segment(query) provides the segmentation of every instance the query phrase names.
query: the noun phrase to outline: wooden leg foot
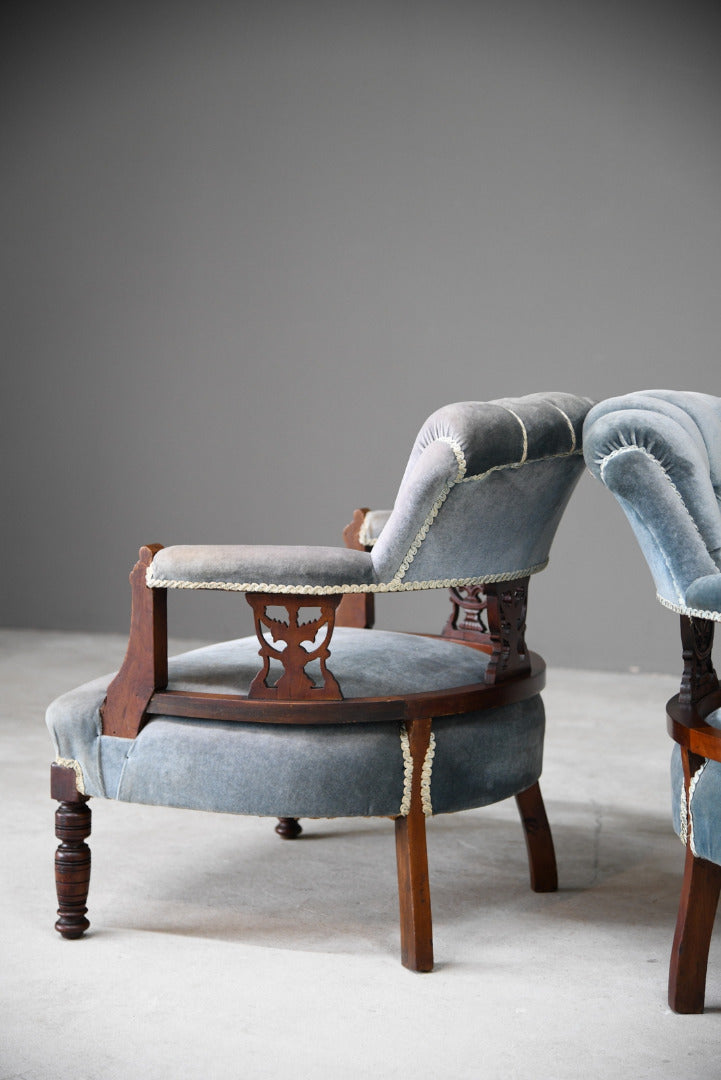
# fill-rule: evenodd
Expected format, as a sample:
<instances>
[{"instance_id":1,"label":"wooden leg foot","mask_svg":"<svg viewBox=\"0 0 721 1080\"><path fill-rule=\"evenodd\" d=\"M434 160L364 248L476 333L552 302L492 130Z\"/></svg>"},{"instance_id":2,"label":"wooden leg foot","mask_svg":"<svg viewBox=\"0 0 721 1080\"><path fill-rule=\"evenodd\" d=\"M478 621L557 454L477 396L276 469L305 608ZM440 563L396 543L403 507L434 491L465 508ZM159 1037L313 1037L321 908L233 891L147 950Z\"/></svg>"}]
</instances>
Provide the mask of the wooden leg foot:
<instances>
[{"instance_id":1,"label":"wooden leg foot","mask_svg":"<svg viewBox=\"0 0 721 1080\"><path fill-rule=\"evenodd\" d=\"M538 782L515 797L523 826L529 862L531 888L538 892L549 892L556 891L558 887L557 870L553 840L542 797Z\"/></svg>"},{"instance_id":2,"label":"wooden leg foot","mask_svg":"<svg viewBox=\"0 0 721 1080\"><path fill-rule=\"evenodd\" d=\"M691 1014L703 1013L708 955L711 937L721 886L721 866L695 857L688 846L686 856L684 877L672 951L669 975L669 1005L676 1013Z\"/></svg>"},{"instance_id":3,"label":"wooden leg foot","mask_svg":"<svg viewBox=\"0 0 721 1080\"><path fill-rule=\"evenodd\" d=\"M54 927L63 937L71 939L78 938L87 930L90 924L86 916L91 864L91 854L88 845L84 841L91 833L91 811L84 800L75 802L61 802L55 814L55 833L60 842L55 855L55 875L58 903L58 919Z\"/></svg>"},{"instance_id":4,"label":"wooden leg foot","mask_svg":"<svg viewBox=\"0 0 721 1080\"><path fill-rule=\"evenodd\" d=\"M433 969L433 940L425 824L425 817L422 810L414 808L408 816L395 819L401 934L401 957L403 965L413 971L428 972Z\"/></svg>"},{"instance_id":5,"label":"wooden leg foot","mask_svg":"<svg viewBox=\"0 0 721 1080\"><path fill-rule=\"evenodd\" d=\"M297 818L284 817L278 819L278 823L275 828L275 832L284 839L291 840L297 838L302 832L302 828Z\"/></svg>"}]
</instances>

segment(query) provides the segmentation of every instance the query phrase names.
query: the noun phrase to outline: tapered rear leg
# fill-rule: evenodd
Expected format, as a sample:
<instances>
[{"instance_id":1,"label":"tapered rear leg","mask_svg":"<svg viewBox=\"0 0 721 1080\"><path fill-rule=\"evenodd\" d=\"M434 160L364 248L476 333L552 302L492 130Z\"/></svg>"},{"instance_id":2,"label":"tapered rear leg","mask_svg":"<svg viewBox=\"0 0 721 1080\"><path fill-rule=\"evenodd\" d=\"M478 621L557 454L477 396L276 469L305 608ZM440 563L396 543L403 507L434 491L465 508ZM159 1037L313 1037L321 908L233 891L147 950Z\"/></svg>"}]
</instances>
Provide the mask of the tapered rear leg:
<instances>
[{"instance_id":1,"label":"tapered rear leg","mask_svg":"<svg viewBox=\"0 0 721 1080\"><path fill-rule=\"evenodd\" d=\"M523 826L529 862L531 888L537 892L547 892L556 891L558 887L557 868L553 840L543 801L539 784L537 783L515 796Z\"/></svg>"},{"instance_id":2,"label":"tapered rear leg","mask_svg":"<svg viewBox=\"0 0 721 1080\"><path fill-rule=\"evenodd\" d=\"M433 953L432 924L426 838L425 815L419 806L412 809L408 816L395 818L397 864L400 912L401 948L401 959L404 966L417 972L427 972L433 969Z\"/></svg>"},{"instance_id":3,"label":"tapered rear leg","mask_svg":"<svg viewBox=\"0 0 721 1080\"><path fill-rule=\"evenodd\" d=\"M670 963L668 1002L673 1011L684 1014L702 1013L704 1008L705 989L708 955L712 931L721 888L721 867L704 859L695 857L688 845L686 855L684 876Z\"/></svg>"},{"instance_id":4,"label":"tapered rear leg","mask_svg":"<svg viewBox=\"0 0 721 1080\"><path fill-rule=\"evenodd\" d=\"M430 766L431 720L425 718L411 721L407 724L408 747L413 765L411 776L410 798L407 815L395 818L396 851L400 913L401 957L403 965L414 971L427 972L433 969L432 924L426 836L426 817L423 794L423 772L426 761Z\"/></svg>"}]
</instances>

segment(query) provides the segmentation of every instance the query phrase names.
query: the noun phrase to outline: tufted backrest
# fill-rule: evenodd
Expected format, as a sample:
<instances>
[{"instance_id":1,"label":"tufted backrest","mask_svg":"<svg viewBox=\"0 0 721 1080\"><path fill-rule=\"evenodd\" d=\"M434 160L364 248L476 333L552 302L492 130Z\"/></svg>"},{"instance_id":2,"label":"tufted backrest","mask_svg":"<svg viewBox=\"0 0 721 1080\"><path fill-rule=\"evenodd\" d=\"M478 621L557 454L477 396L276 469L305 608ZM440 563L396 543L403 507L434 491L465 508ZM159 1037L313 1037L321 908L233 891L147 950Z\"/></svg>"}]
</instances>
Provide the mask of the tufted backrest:
<instances>
[{"instance_id":1,"label":"tufted backrest","mask_svg":"<svg viewBox=\"0 0 721 1080\"><path fill-rule=\"evenodd\" d=\"M654 390L634 393L600 402L587 414L584 430L584 452L589 469L613 492L631 524L652 573L661 603L685 614L710 614L697 606L715 605L721 571L721 399L697 392Z\"/></svg>"},{"instance_id":2,"label":"tufted backrest","mask_svg":"<svg viewBox=\"0 0 721 1080\"><path fill-rule=\"evenodd\" d=\"M442 407L427 420L415 441L393 509L372 551L375 579L391 582L393 588L435 587L455 583L506 580L525 576L545 567L555 531L582 469L582 422L591 404L589 399L562 393L541 393L485 402L464 402Z\"/></svg>"}]
</instances>

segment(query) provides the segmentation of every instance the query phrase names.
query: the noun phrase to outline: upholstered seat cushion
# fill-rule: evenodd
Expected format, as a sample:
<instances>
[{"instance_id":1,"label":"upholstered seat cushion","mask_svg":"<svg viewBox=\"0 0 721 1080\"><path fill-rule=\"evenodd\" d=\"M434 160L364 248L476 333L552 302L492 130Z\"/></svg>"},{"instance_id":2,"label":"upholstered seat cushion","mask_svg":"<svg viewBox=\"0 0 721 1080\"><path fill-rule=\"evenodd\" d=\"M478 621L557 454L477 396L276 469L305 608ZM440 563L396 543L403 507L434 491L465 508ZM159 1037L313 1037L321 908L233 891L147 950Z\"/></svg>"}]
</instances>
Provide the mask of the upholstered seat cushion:
<instances>
[{"instance_id":1,"label":"upholstered seat cushion","mask_svg":"<svg viewBox=\"0 0 721 1080\"><path fill-rule=\"evenodd\" d=\"M692 845L692 849L697 856L721 865L721 831L719 824L721 817L721 763L711 760L705 761L692 779L690 806L690 816L686 807L680 745L674 745L671 764L673 824L676 832L684 841L688 838ZM706 717L706 722L712 726L721 729L721 709Z\"/></svg>"},{"instance_id":2,"label":"upholstered seat cushion","mask_svg":"<svg viewBox=\"0 0 721 1080\"><path fill-rule=\"evenodd\" d=\"M54 701L46 717L60 760L75 762L86 794L128 801L243 814L299 817L398 816L407 793L407 762L400 725L394 722L305 726L222 722L154 717L133 740L103 736L99 711L112 675L84 685ZM430 796L433 812L447 812L493 803L527 788L540 777L545 716L539 694L526 701L470 714L433 721L436 746L431 771ZM447 641L381 631L338 628L334 634L329 664L346 697L400 695L481 681L488 660L484 654ZM169 660L169 689L244 694L260 666L256 637L207 646Z\"/></svg>"}]
</instances>

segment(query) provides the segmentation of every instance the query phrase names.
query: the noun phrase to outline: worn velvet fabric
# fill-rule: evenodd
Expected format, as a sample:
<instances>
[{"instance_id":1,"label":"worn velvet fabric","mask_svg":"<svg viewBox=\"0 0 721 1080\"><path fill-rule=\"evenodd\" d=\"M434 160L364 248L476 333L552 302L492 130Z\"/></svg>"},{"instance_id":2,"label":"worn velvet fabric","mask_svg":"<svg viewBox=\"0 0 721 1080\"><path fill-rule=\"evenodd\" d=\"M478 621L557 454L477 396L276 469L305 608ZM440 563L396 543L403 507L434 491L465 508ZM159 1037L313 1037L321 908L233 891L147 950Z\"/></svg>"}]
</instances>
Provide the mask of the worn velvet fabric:
<instances>
[{"instance_id":1,"label":"worn velvet fabric","mask_svg":"<svg viewBox=\"0 0 721 1080\"><path fill-rule=\"evenodd\" d=\"M721 865L721 830L719 826L719 815L721 808L721 763L711 760L705 761L692 783L692 793L690 803L690 814L686 804L680 746L674 745L671 762L672 798L672 815L675 832L683 839L688 839L696 856ZM721 728L721 709L707 717L707 721L712 727Z\"/></svg>"},{"instance_id":2,"label":"worn velvet fabric","mask_svg":"<svg viewBox=\"0 0 721 1080\"><path fill-rule=\"evenodd\" d=\"M376 521L371 553L324 547L269 547L242 545L178 545L157 552L146 579L151 587L236 589L243 591L326 592L392 591L507 579L532 573L544 567L558 523L582 469L581 438L583 420L590 406L590 400L559 392L486 402L464 402L446 406L427 419L414 444L392 511Z\"/></svg>"},{"instance_id":3,"label":"worn velvet fabric","mask_svg":"<svg viewBox=\"0 0 721 1080\"><path fill-rule=\"evenodd\" d=\"M653 576L660 601L679 612L721 621L721 398L693 392L655 390L634 393L600 402L589 412L584 425L584 453L590 471L612 491L631 524Z\"/></svg>"},{"instance_id":4,"label":"worn velvet fabric","mask_svg":"<svg viewBox=\"0 0 721 1080\"><path fill-rule=\"evenodd\" d=\"M111 675L78 688L58 699L48 708L47 721L59 758L79 762L86 794L126 801L242 814L297 817L398 816L404 793L404 762L398 722L307 726L234 723L154 717L133 740L103 736L99 712ZM430 795L434 813L447 812L490 804L526 789L538 779L542 764L544 713L540 694L525 702L433 721L436 749L431 774ZM481 681L489 658L485 654L445 641L389 632L337 628L329 664L346 697L413 693ZM245 694L260 665L256 638L246 638L194 650L169 661L169 689Z\"/></svg>"}]
</instances>

